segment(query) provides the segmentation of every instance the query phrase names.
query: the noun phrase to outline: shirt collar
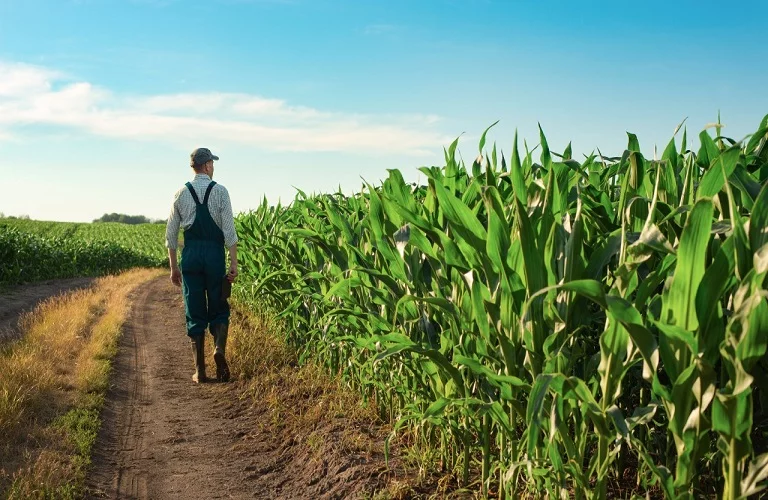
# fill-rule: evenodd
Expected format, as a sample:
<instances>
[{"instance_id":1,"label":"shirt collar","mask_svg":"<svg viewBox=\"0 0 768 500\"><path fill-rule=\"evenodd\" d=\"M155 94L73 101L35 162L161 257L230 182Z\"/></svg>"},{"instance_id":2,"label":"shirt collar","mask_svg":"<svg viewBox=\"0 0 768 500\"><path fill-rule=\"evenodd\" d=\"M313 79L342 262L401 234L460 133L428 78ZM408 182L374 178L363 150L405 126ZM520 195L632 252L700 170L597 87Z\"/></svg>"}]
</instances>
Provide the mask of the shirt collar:
<instances>
[{"instance_id":1,"label":"shirt collar","mask_svg":"<svg viewBox=\"0 0 768 500\"><path fill-rule=\"evenodd\" d=\"M199 173L195 175L194 180L211 180L209 176L207 174Z\"/></svg>"}]
</instances>

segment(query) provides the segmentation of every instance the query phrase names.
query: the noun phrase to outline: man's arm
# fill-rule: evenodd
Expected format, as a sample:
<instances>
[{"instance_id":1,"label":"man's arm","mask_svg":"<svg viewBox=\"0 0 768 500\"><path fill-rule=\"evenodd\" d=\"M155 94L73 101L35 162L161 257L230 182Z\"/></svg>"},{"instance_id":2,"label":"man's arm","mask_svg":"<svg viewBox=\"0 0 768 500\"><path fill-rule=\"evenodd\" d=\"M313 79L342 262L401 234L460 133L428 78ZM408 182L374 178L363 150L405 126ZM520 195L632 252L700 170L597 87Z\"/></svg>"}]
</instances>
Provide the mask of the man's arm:
<instances>
[{"instance_id":1,"label":"man's arm","mask_svg":"<svg viewBox=\"0 0 768 500\"><path fill-rule=\"evenodd\" d=\"M178 264L177 258L178 236L181 221L181 217L174 201L167 223L166 230L166 246L168 250L169 261L171 273L171 279L172 283L178 286L181 286L181 273Z\"/></svg>"},{"instance_id":2,"label":"man's arm","mask_svg":"<svg viewBox=\"0 0 768 500\"><path fill-rule=\"evenodd\" d=\"M221 213L221 227L225 240L225 245L229 251L229 269L228 274L230 282L233 282L238 274L237 265L237 245L238 239L235 228L232 208L230 198L227 190L222 186Z\"/></svg>"}]
</instances>

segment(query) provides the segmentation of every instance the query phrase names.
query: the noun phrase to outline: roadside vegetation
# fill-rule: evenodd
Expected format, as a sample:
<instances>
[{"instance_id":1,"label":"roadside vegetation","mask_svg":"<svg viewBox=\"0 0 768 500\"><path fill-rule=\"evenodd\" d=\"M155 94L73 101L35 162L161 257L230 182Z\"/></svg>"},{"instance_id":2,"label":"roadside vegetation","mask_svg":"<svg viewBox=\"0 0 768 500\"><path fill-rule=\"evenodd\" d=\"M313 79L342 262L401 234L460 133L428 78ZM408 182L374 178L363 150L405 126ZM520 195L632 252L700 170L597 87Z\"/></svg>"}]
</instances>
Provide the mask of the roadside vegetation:
<instances>
[{"instance_id":1,"label":"roadside vegetation","mask_svg":"<svg viewBox=\"0 0 768 500\"><path fill-rule=\"evenodd\" d=\"M253 404L253 409L261 414L260 424L268 430L268 436L253 444L257 451L272 448L280 451L277 461L282 469L296 471L290 479L299 489L306 488L305 494L318 497L387 499L425 497L439 498L456 490L448 483L438 484L439 475L419 475L419 465L409 450L393 449L387 463L384 442L392 427L378 415L374 407L365 403L361 394L338 377L328 373L321 364L311 361L299 364L297 348L289 343L285 323L261 304L248 303L241 293L233 303L230 330L230 365L234 378L241 384L238 391Z\"/></svg>"},{"instance_id":2,"label":"roadside vegetation","mask_svg":"<svg viewBox=\"0 0 768 500\"><path fill-rule=\"evenodd\" d=\"M112 358L116 352L121 329L129 309L128 295L139 285L158 275L157 270L132 270L122 274L98 279L92 287L49 299L21 319L22 339L0 346L0 436L0 498L82 498L86 472L101 420L100 414L108 385Z\"/></svg>"},{"instance_id":3,"label":"roadside vegetation","mask_svg":"<svg viewBox=\"0 0 768 500\"><path fill-rule=\"evenodd\" d=\"M451 485L495 497L607 498L611 497L740 498L760 492L768 475L768 335L768 282L768 116L751 136L739 141L723 136L719 127L699 133L695 150L683 129L654 160L642 155L638 138L629 133L627 148L618 158L594 154L577 161L569 145L560 155L550 150L544 132L533 151L515 139L508 156L480 139L478 158L469 166L457 158L456 142L445 152L445 166L421 168L427 185L408 185L397 169L380 185L365 184L359 194L298 195L290 206L263 206L237 219L243 270L239 294L278 312L300 364L313 360L350 387L394 429L387 442L405 444L425 474L442 474Z\"/></svg>"}]
</instances>

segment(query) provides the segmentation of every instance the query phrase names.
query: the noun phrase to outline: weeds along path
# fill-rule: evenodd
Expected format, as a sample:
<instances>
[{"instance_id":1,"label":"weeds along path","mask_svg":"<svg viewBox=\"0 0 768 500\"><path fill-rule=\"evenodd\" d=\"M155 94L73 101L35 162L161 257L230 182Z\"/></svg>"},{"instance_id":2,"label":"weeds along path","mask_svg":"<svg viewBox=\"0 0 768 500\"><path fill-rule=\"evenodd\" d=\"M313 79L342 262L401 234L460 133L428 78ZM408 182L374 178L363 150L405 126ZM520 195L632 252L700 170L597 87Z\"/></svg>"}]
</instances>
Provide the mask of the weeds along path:
<instances>
[{"instance_id":1,"label":"weeds along path","mask_svg":"<svg viewBox=\"0 0 768 500\"><path fill-rule=\"evenodd\" d=\"M344 455L332 464L327 458L313 461L302 441L285 432L285 428L263 408L252 405L252 399L244 396L244 382L193 384L191 348L185 334L184 311L180 292L163 276L150 282L136 293L129 321L125 325L103 414L103 423L94 451L88 486L89 498L172 498L195 499L234 498L343 498L368 487L378 465L362 464L358 457ZM211 348L210 335L206 340L208 374L213 373Z\"/></svg>"},{"instance_id":2,"label":"weeds along path","mask_svg":"<svg viewBox=\"0 0 768 500\"><path fill-rule=\"evenodd\" d=\"M20 316L24 313L33 310L35 306L44 300L75 289L85 288L94 282L94 278L73 278L69 279L48 280L37 283L15 286L5 289L0 289L0 343L17 338L19 333L18 322Z\"/></svg>"}]
</instances>

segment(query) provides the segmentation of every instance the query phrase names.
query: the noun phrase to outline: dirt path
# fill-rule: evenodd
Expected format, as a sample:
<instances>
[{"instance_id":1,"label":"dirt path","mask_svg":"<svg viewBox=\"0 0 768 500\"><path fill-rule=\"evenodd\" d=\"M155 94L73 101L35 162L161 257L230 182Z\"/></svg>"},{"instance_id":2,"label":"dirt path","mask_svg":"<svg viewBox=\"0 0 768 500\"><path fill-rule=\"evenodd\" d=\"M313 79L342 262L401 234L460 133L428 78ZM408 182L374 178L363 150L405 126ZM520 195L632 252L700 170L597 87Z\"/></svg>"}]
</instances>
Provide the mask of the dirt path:
<instances>
[{"instance_id":1,"label":"dirt path","mask_svg":"<svg viewBox=\"0 0 768 500\"><path fill-rule=\"evenodd\" d=\"M93 282L94 278L74 278L72 279L50 280L24 285L14 286L0 292L0 343L16 338L19 334L18 325L19 318L22 314L31 310L43 300L71 290L87 287Z\"/></svg>"},{"instance_id":2,"label":"dirt path","mask_svg":"<svg viewBox=\"0 0 768 500\"><path fill-rule=\"evenodd\" d=\"M335 462L324 459L313 464L296 441L276 432L266 413L251 405L249 398L241 396L244 387L237 382L226 384L212 383L197 385L191 383L192 367L191 348L185 334L183 302L179 291L164 276L151 282L136 293L130 322L126 324L115 366L112 389L108 393L102 428L93 456L93 469L88 482L92 498L216 499L221 498L345 498L372 474L363 470L358 456Z\"/></svg>"}]
</instances>

